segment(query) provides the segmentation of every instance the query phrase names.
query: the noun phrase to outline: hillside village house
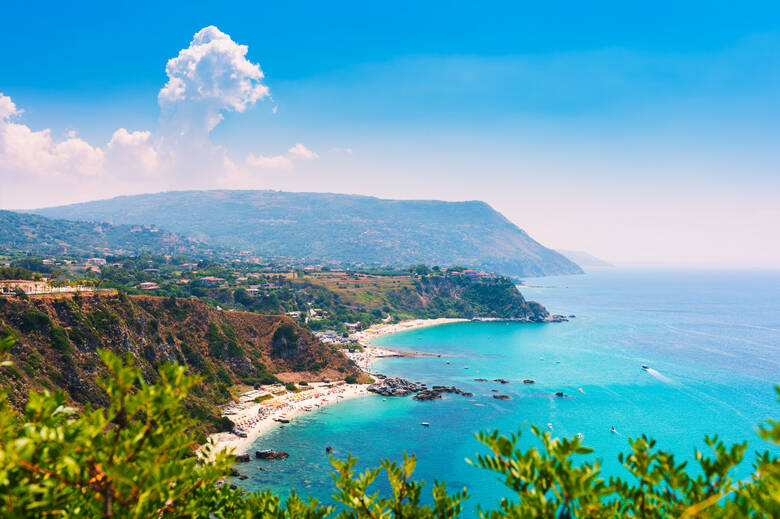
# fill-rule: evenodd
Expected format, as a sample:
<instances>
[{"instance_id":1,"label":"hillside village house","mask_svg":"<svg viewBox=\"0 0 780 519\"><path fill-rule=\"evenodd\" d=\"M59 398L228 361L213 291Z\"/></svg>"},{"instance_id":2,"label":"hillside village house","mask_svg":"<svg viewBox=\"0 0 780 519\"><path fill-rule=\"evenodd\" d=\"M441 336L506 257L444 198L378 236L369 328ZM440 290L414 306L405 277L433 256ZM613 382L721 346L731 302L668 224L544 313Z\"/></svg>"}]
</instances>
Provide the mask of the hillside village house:
<instances>
[{"instance_id":1,"label":"hillside village house","mask_svg":"<svg viewBox=\"0 0 780 519\"><path fill-rule=\"evenodd\" d=\"M138 285L138 289L145 290L155 290L160 288L158 284L153 282L143 282Z\"/></svg>"},{"instance_id":2,"label":"hillside village house","mask_svg":"<svg viewBox=\"0 0 780 519\"><path fill-rule=\"evenodd\" d=\"M222 278L211 276L207 276L199 279L201 286L220 286L226 281Z\"/></svg>"}]
</instances>

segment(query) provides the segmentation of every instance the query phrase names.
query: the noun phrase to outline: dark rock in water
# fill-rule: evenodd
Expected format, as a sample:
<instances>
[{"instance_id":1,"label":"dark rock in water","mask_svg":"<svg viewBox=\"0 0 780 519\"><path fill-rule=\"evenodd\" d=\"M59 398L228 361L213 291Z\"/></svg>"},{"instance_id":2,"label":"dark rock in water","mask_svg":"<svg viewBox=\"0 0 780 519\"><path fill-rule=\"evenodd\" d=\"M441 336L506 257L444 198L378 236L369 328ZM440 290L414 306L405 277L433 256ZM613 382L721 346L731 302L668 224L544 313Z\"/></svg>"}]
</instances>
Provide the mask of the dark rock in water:
<instances>
[{"instance_id":1,"label":"dark rock in water","mask_svg":"<svg viewBox=\"0 0 780 519\"><path fill-rule=\"evenodd\" d=\"M334 453L334 449L332 447L328 446L327 446L325 450L326 450L326 453Z\"/></svg>"},{"instance_id":2,"label":"dark rock in water","mask_svg":"<svg viewBox=\"0 0 780 519\"><path fill-rule=\"evenodd\" d=\"M424 387L404 379L397 377L390 377L370 385L367 390L385 396L403 396L419 392L425 389Z\"/></svg>"},{"instance_id":3,"label":"dark rock in water","mask_svg":"<svg viewBox=\"0 0 780 519\"><path fill-rule=\"evenodd\" d=\"M569 319L574 318L576 318L576 315L572 314L571 313L568 317Z\"/></svg>"},{"instance_id":4,"label":"dark rock in water","mask_svg":"<svg viewBox=\"0 0 780 519\"><path fill-rule=\"evenodd\" d=\"M510 382L507 380L502 378L498 378L493 380L494 382L498 382L502 384L507 384Z\"/></svg>"},{"instance_id":5,"label":"dark rock in water","mask_svg":"<svg viewBox=\"0 0 780 519\"><path fill-rule=\"evenodd\" d=\"M474 379L474 381L483 382L487 382L488 380L489 379L481 378L478 378Z\"/></svg>"},{"instance_id":6,"label":"dark rock in water","mask_svg":"<svg viewBox=\"0 0 780 519\"><path fill-rule=\"evenodd\" d=\"M530 379L524 379L523 382L525 384L534 384L535 382L534 380Z\"/></svg>"},{"instance_id":7,"label":"dark rock in water","mask_svg":"<svg viewBox=\"0 0 780 519\"><path fill-rule=\"evenodd\" d=\"M231 482L229 486L230 488L230 489L234 490L238 489L238 486L236 484L232 483Z\"/></svg>"},{"instance_id":8,"label":"dark rock in water","mask_svg":"<svg viewBox=\"0 0 780 519\"><path fill-rule=\"evenodd\" d=\"M245 480L249 478L247 475L244 475L242 474L237 476L237 478L240 480Z\"/></svg>"},{"instance_id":9,"label":"dark rock in water","mask_svg":"<svg viewBox=\"0 0 780 519\"><path fill-rule=\"evenodd\" d=\"M563 393L564 392L556 392L555 395L556 397L563 398L568 396Z\"/></svg>"},{"instance_id":10,"label":"dark rock in water","mask_svg":"<svg viewBox=\"0 0 780 519\"><path fill-rule=\"evenodd\" d=\"M290 422L290 420L289 419L281 418L274 418L274 421L285 424Z\"/></svg>"},{"instance_id":11,"label":"dark rock in water","mask_svg":"<svg viewBox=\"0 0 780 519\"><path fill-rule=\"evenodd\" d=\"M249 454L236 454L235 459L236 463L243 463L248 462L252 459L251 458Z\"/></svg>"},{"instance_id":12,"label":"dark rock in water","mask_svg":"<svg viewBox=\"0 0 780 519\"><path fill-rule=\"evenodd\" d=\"M566 322L568 321L567 317L563 315L553 314L544 319L545 321L550 322Z\"/></svg>"},{"instance_id":13,"label":"dark rock in water","mask_svg":"<svg viewBox=\"0 0 780 519\"><path fill-rule=\"evenodd\" d=\"M453 386L442 386L434 385L429 390L424 383L415 383L401 378L394 377L387 378L380 382L375 383L369 386L367 390L386 396L401 396L416 393L415 400L432 400L441 398L441 395L445 393L453 393L465 396L473 396L473 393L465 392Z\"/></svg>"},{"instance_id":14,"label":"dark rock in water","mask_svg":"<svg viewBox=\"0 0 780 519\"><path fill-rule=\"evenodd\" d=\"M424 401L440 399L442 395L434 390L423 390L413 397L415 401L416 400Z\"/></svg>"},{"instance_id":15,"label":"dark rock in water","mask_svg":"<svg viewBox=\"0 0 780 519\"><path fill-rule=\"evenodd\" d=\"M441 398L441 394L450 393L459 394L463 396L473 396L473 393L465 392L453 386L441 386L435 385L430 389L426 389L418 393L414 398L416 400L432 400Z\"/></svg>"},{"instance_id":16,"label":"dark rock in water","mask_svg":"<svg viewBox=\"0 0 780 519\"><path fill-rule=\"evenodd\" d=\"M241 473L237 470L235 468L231 468L230 471L230 475L233 477L240 477L241 475Z\"/></svg>"},{"instance_id":17,"label":"dark rock in water","mask_svg":"<svg viewBox=\"0 0 780 519\"><path fill-rule=\"evenodd\" d=\"M511 398L511 397L507 395L503 395L498 394L494 395L493 396L494 399L505 400L510 400Z\"/></svg>"},{"instance_id":18,"label":"dark rock in water","mask_svg":"<svg viewBox=\"0 0 780 519\"><path fill-rule=\"evenodd\" d=\"M494 392L498 392L500 390L496 389L493 389L490 391Z\"/></svg>"},{"instance_id":19,"label":"dark rock in water","mask_svg":"<svg viewBox=\"0 0 780 519\"><path fill-rule=\"evenodd\" d=\"M264 459L269 460L285 459L289 457L289 453L283 451L279 451L271 449L264 449L256 451L255 455L256 459Z\"/></svg>"}]
</instances>

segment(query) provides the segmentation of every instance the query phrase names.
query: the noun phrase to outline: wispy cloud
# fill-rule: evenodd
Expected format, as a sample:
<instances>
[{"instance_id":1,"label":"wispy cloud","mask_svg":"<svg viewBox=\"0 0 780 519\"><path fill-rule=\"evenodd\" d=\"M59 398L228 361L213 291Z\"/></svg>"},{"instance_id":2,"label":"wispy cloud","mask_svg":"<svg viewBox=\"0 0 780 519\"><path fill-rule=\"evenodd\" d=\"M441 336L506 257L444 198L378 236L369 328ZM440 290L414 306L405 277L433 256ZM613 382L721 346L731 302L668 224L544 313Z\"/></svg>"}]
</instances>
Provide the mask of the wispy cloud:
<instances>
[{"instance_id":1,"label":"wispy cloud","mask_svg":"<svg viewBox=\"0 0 780 519\"><path fill-rule=\"evenodd\" d=\"M291 147L285 155L271 156L256 155L250 154L247 160L247 164L253 167L273 169L289 169L293 167L293 161L302 160L313 160L320 156L316 153L309 149L301 143L297 143L295 146Z\"/></svg>"}]
</instances>

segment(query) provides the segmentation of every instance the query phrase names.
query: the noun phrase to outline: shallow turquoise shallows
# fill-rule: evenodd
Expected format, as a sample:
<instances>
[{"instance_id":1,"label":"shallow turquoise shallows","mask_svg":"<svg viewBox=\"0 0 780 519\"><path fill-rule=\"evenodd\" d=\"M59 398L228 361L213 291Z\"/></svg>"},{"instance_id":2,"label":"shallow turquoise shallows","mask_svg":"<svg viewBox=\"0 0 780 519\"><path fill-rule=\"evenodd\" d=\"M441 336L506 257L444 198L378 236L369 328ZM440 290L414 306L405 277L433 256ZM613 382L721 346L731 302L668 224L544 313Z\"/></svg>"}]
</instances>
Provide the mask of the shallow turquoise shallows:
<instances>
[{"instance_id":1,"label":"shallow turquoise shallows","mask_svg":"<svg viewBox=\"0 0 780 519\"><path fill-rule=\"evenodd\" d=\"M506 323L457 323L379 337L374 344L405 350L435 353L442 357L386 359L375 364L375 371L426 383L452 385L476 394L472 398L448 394L441 400L428 402L374 396L342 402L311 413L258 439L252 448L273 448L291 452L288 460L242 464L239 469L251 478L239 483L250 489L270 487L285 494L291 490L329 502L333 487L326 447L331 446L341 458L350 453L360 458L360 467L376 466L383 457L400 459L404 450L419 458L416 476L427 481L444 480L452 490L467 486L470 496L464 517L474 517L477 505L492 509L506 492L494 475L468 465L464 460L482 449L472 434L476 431L496 428L508 434L532 423L563 437L583 433L585 445L594 448L607 476L623 473L616 455L628 449L628 439L645 433L684 459L692 459L695 447L706 448L702 436L717 432L725 442L748 441L752 450L768 447L754 432L758 422L780 414L772 385L780 383L780 272L651 271L608 269L577 276L532 279L522 291L526 298L539 301L554 313L577 315L570 322L542 324ZM477 382L474 378L507 378L508 384ZM494 391L511 396L511 400L494 400ZM535 445L526 426L525 443ZM750 474L747 463L739 478ZM561 391L572 398L554 398ZM522 384L523 379L533 379L536 384Z\"/></svg>"}]
</instances>

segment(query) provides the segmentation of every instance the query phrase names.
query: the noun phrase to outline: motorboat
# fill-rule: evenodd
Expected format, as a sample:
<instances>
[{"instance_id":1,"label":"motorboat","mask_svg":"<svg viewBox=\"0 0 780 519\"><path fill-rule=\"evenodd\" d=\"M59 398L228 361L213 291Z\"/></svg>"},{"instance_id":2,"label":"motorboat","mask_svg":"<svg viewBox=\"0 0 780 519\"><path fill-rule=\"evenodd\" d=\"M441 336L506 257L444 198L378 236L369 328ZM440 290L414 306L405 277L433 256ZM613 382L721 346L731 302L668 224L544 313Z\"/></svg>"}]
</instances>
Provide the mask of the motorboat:
<instances>
[{"instance_id":1,"label":"motorboat","mask_svg":"<svg viewBox=\"0 0 780 519\"><path fill-rule=\"evenodd\" d=\"M421 425L425 427L429 427L431 425L427 422L421 422Z\"/></svg>"},{"instance_id":2,"label":"motorboat","mask_svg":"<svg viewBox=\"0 0 780 519\"><path fill-rule=\"evenodd\" d=\"M642 364L644 365L641 366L642 369L647 371L648 369L649 371L649 367L650 366Z\"/></svg>"}]
</instances>

